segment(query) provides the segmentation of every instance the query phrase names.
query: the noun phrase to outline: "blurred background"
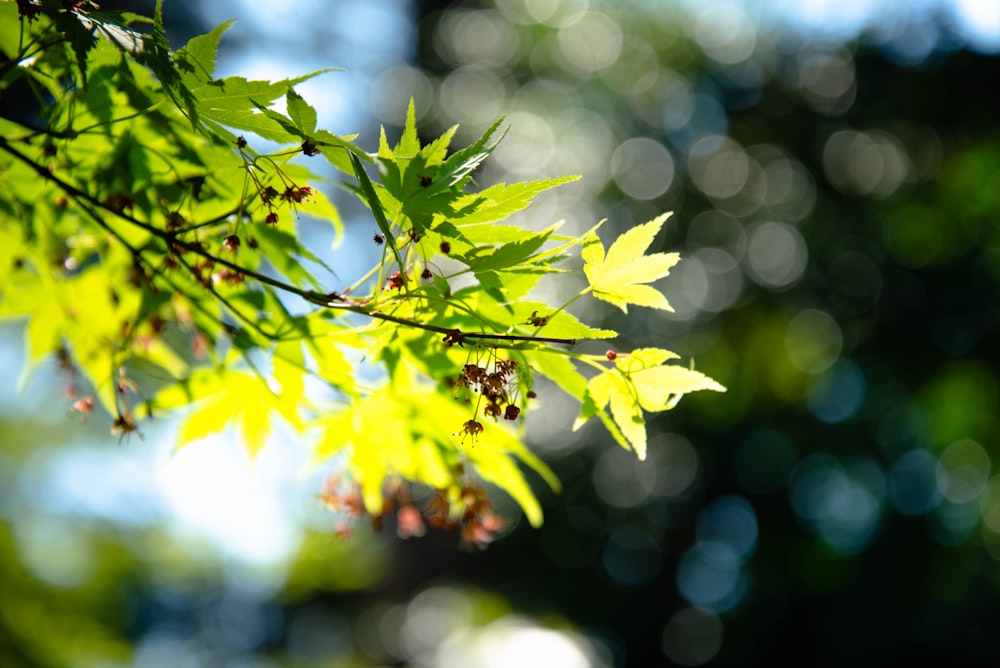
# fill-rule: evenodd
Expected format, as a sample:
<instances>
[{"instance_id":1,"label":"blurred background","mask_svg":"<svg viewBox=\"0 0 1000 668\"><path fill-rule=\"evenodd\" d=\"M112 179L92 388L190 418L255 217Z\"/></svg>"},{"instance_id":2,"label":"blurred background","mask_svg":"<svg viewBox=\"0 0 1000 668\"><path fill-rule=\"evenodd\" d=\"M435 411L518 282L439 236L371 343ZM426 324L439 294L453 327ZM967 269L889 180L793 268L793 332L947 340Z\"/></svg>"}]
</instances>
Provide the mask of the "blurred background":
<instances>
[{"instance_id":1,"label":"blurred background","mask_svg":"<svg viewBox=\"0 0 1000 668\"><path fill-rule=\"evenodd\" d=\"M459 141L474 139L503 114L512 128L478 179L482 184L579 173L584 178L542 198L521 220L539 228L563 218L569 231L583 231L604 217L608 236L672 209L659 249L680 251L684 260L662 285L676 312L635 311L616 347L666 346L730 388L726 395L689 396L672 412L652 421L648 461L621 450L599 425L571 434L572 408L553 388L539 390L549 420L528 414L529 438L565 483L562 495L543 494L547 523L537 531L514 519L510 534L481 553L460 550L454 533L401 541L392 527L337 537L337 520L316 497L328 472L309 470L305 445L278 437L252 464L229 439L200 442L171 457L170 423L144 429L144 439L117 444L97 415L84 424L71 414L56 361L22 382L20 328L0 328L0 371L11 380L0 389L0 665L278 668L345 666L713 666L794 660L846 664L944 659L970 666L1000 657L1000 479L991 462L1000 455L997 325L1000 279L1000 7L993 0L835 1L676 0L278 1L165 2L168 32L176 43L236 16L220 51L220 73L275 79L329 66L345 67L298 88L320 111L320 125L375 149L379 122L396 135L411 96L427 139L459 122ZM371 219L331 186L348 222L347 248L325 256L346 276L371 260ZM596 304L593 320L615 315Z\"/></svg>"}]
</instances>

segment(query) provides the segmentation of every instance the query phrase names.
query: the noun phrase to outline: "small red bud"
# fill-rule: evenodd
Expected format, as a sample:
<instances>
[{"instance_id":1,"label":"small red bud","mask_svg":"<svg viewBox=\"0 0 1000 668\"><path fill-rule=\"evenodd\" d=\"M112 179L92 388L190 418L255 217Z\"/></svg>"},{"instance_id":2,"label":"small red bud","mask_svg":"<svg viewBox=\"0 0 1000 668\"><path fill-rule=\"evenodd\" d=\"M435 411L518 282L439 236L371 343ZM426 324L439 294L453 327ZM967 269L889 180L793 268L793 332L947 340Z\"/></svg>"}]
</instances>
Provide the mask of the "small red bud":
<instances>
[{"instance_id":1,"label":"small red bud","mask_svg":"<svg viewBox=\"0 0 1000 668\"><path fill-rule=\"evenodd\" d=\"M440 244L440 251L444 254L449 254L451 251L451 247L450 242L446 241L442 241Z\"/></svg>"},{"instance_id":2,"label":"small red bud","mask_svg":"<svg viewBox=\"0 0 1000 668\"><path fill-rule=\"evenodd\" d=\"M430 280L433 276L433 275L430 269L426 268L422 271L421 276L421 278L425 280Z\"/></svg>"},{"instance_id":3,"label":"small red bud","mask_svg":"<svg viewBox=\"0 0 1000 668\"><path fill-rule=\"evenodd\" d=\"M606 356L609 361L614 361L616 360L618 355L616 351L612 350L608 350L606 353Z\"/></svg>"}]
</instances>

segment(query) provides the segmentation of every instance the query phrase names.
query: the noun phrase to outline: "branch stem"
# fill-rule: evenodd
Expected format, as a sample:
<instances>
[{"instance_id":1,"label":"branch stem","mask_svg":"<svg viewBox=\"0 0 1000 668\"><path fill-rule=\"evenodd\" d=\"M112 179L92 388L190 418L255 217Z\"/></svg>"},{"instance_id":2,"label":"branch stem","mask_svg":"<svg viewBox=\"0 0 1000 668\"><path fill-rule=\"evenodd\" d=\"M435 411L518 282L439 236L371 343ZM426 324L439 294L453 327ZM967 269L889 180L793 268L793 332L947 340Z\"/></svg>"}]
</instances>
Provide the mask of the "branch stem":
<instances>
[{"instance_id":1,"label":"branch stem","mask_svg":"<svg viewBox=\"0 0 1000 668\"><path fill-rule=\"evenodd\" d=\"M177 236L181 232L166 231L128 214L116 207L109 206L88 193L57 176L15 147L4 137L0 135L0 148L32 169L44 180L51 182L78 201L83 201L143 230L166 243L168 253L178 247L284 292L298 296L311 303L326 308L350 311L376 319L404 326L444 334L446 345L461 344L466 341L494 341L504 343L522 342L559 344L572 346L576 344L575 339L521 335L467 332L391 315L352 301L336 292L324 293L303 289L267 275L241 266L207 250L198 243L188 242ZM99 220L99 224L121 241L122 237L109 229L106 222L99 219L95 212L90 212L92 217ZM142 251L130 248L135 254ZM212 290L214 296L220 296Z\"/></svg>"}]
</instances>

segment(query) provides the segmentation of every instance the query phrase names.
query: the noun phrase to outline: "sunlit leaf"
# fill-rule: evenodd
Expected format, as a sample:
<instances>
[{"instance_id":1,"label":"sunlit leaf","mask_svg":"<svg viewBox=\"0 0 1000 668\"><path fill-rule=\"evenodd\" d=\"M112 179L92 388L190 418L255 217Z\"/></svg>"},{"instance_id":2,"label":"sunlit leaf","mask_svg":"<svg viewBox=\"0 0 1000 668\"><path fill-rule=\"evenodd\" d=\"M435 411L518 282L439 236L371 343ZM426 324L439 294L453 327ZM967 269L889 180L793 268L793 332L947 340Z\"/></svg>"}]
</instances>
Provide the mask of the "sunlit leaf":
<instances>
[{"instance_id":1,"label":"sunlit leaf","mask_svg":"<svg viewBox=\"0 0 1000 668\"><path fill-rule=\"evenodd\" d=\"M657 290L644 284L652 282L669 274L670 269L680 260L678 253L656 253L649 255L644 254L669 215L668 213L633 228L618 237L605 254L603 245L593 230L585 239L583 248L584 270L595 296L616 306L627 314L627 304L632 304L672 311L667 299Z\"/></svg>"},{"instance_id":2,"label":"sunlit leaf","mask_svg":"<svg viewBox=\"0 0 1000 668\"><path fill-rule=\"evenodd\" d=\"M312 107L293 89L289 87L286 97L287 108L289 117L294 121L296 128L304 134L311 134L316 128L316 110Z\"/></svg>"},{"instance_id":3,"label":"sunlit leaf","mask_svg":"<svg viewBox=\"0 0 1000 668\"><path fill-rule=\"evenodd\" d=\"M646 432L643 411L656 412L672 409L685 394L705 390L725 392L725 387L697 371L665 362L678 356L674 353L660 348L644 348L628 353L618 353L613 367L594 377L587 383L587 398L582 402L580 415L574 427L578 428L591 417L600 416L622 446L635 451L639 459L646 459ZM609 423L605 409L609 404L613 428Z\"/></svg>"}]
</instances>

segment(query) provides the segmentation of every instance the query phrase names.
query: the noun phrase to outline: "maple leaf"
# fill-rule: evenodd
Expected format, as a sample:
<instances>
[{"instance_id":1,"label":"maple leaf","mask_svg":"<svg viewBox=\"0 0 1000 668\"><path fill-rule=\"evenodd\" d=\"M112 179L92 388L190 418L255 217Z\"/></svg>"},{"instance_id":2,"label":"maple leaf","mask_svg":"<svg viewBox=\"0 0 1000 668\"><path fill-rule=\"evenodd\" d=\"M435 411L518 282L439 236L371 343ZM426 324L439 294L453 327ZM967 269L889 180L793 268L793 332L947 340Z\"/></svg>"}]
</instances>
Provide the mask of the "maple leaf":
<instances>
[{"instance_id":1,"label":"maple leaf","mask_svg":"<svg viewBox=\"0 0 1000 668\"><path fill-rule=\"evenodd\" d=\"M591 417L597 414L621 446L634 451L640 460L645 459L647 438L643 411L656 412L672 409L686 393L705 390L725 392L726 388L698 371L674 364L664 364L667 360L678 358L675 353L660 348L643 348L617 357L615 366L588 381L587 394L574 428L578 428ZM610 418L604 410L610 404Z\"/></svg>"},{"instance_id":2,"label":"maple leaf","mask_svg":"<svg viewBox=\"0 0 1000 668\"><path fill-rule=\"evenodd\" d=\"M671 214L665 213L644 224L636 226L618 237L605 254L603 245L596 234L596 227L588 233L584 240L582 255L584 262L584 272L588 279L594 296L616 306L626 313L628 304L673 311L665 296L658 290L646 284L668 275L670 270L680 259L678 252L644 254L661 228L663 223Z\"/></svg>"}]
</instances>

